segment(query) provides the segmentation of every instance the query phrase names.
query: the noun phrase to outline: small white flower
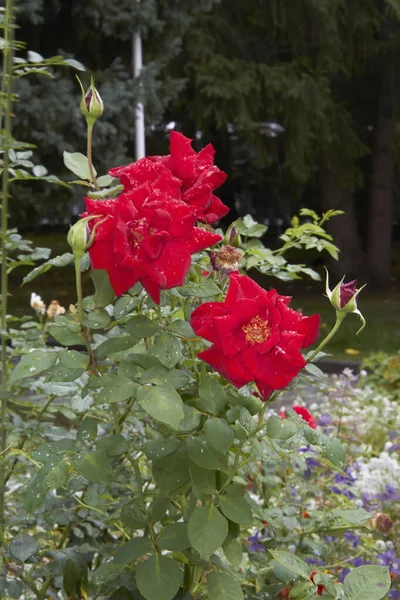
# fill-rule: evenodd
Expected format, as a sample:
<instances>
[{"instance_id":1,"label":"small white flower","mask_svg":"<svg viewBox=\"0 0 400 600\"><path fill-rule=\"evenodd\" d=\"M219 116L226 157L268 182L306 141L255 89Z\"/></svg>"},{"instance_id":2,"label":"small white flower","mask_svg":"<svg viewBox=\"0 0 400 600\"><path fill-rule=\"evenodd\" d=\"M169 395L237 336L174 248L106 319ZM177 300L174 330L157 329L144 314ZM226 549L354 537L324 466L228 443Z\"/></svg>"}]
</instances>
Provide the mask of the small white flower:
<instances>
[{"instance_id":1,"label":"small white flower","mask_svg":"<svg viewBox=\"0 0 400 600\"><path fill-rule=\"evenodd\" d=\"M44 315L46 311L46 306L40 296L34 293L31 293L30 306L39 314L40 314Z\"/></svg>"},{"instance_id":2,"label":"small white flower","mask_svg":"<svg viewBox=\"0 0 400 600\"><path fill-rule=\"evenodd\" d=\"M381 540L377 540L375 544L376 549L381 552L385 551L386 549L386 545L385 541Z\"/></svg>"}]
</instances>

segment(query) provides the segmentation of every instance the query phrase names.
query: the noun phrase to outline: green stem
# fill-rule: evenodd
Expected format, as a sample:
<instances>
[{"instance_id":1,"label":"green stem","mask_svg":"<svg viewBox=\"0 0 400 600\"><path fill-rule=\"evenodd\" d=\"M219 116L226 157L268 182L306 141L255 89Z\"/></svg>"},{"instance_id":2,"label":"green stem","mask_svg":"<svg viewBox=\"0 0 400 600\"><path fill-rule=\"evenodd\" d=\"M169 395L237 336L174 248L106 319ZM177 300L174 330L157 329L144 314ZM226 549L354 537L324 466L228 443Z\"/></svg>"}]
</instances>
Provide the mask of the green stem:
<instances>
[{"instance_id":1,"label":"green stem","mask_svg":"<svg viewBox=\"0 0 400 600\"><path fill-rule=\"evenodd\" d=\"M227 487L230 484L237 472L241 455L241 451L246 442L253 437L258 434L260 430L264 427L264 419L265 413L270 403L271 402L265 402L259 413L259 421L257 426L253 433L245 440L239 443L235 457L234 462L232 466L227 479L224 484L221 488L218 493L221 494Z\"/></svg>"},{"instance_id":2,"label":"green stem","mask_svg":"<svg viewBox=\"0 0 400 600\"><path fill-rule=\"evenodd\" d=\"M75 272L76 288L77 296L78 314L78 318L81 325L83 328L83 321L84 317L83 306L82 283L82 279L80 266L81 257L76 255L74 256L75 268Z\"/></svg>"},{"instance_id":3,"label":"green stem","mask_svg":"<svg viewBox=\"0 0 400 600\"><path fill-rule=\"evenodd\" d=\"M140 470L138 460L134 459L130 453L126 455L134 470L135 477L136 481L136 492L139 505L143 511L146 511L146 507L143 494L142 479Z\"/></svg>"},{"instance_id":4,"label":"green stem","mask_svg":"<svg viewBox=\"0 0 400 600\"><path fill-rule=\"evenodd\" d=\"M336 310L336 320L335 324L330 332L319 345L312 355L308 358L307 363L311 362L315 357L326 345L334 336L340 327L343 320L346 316L347 313Z\"/></svg>"},{"instance_id":5,"label":"green stem","mask_svg":"<svg viewBox=\"0 0 400 600\"><path fill-rule=\"evenodd\" d=\"M94 171L92 156L92 144L93 124L88 124L87 135L87 155L89 171L91 182L94 188L98 191L100 191L100 188L97 183L96 177Z\"/></svg>"},{"instance_id":6,"label":"green stem","mask_svg":"<svg viewBox=\"0 0 400 600\"><path fill-rule=\"evenodd\" d=\"M7 407L8 371L7 348L7 313L8 291L8 271L7 267L8 257L6 242L8 227L9 170L9 151L12 134L12 99L13 81L12 77L13 55L14 23L14 9L13 0L7 0L6 5L4 28L5 44L3 51L3 64L2 83L1 87L5 94L1 99L2 105L4 102L4 137L5 141L3 146L4 154L4 160L2 178L1 232L1 252L2 256L1 269L1 292L2 296L1 309L1 351L2 355L1 362L1 374L2 378L1 387L3 393L0 412L1 423L0 428L0 452L4 451L7 445ZM6 463L2 460L0 474L0 526L5 524L5 485Z\"/></svg>"}]
</instances>

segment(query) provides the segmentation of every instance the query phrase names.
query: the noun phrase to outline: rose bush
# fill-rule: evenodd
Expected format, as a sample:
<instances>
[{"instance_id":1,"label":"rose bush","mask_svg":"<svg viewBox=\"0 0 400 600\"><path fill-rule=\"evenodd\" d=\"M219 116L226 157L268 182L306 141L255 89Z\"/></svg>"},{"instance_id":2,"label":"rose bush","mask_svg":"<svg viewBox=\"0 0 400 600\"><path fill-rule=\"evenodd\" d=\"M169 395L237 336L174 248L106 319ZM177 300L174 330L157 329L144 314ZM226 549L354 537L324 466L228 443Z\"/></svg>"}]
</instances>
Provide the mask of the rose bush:
<instances>
[{"instance_id":1,"label":"rose bush","mask_svg":"<svg viewBox=\"0 0 400 600\"><path fill-rule=\"evenodd\" d=\"M210 228L228 209L212 194L226 176L214 165L211 145L196 154L186 137L173 132L169 156L147 158L97 178L92 159L92 132L104 105L92 81L80 104L88 127L88 155L65 152L65 163L86 189L86 212L67 234L73 252L45 261L24 278L25 285L53 267L75 266L76 295L66 311L54 300L44 315L47 298L33 297L31 314L17 319L8 315L6 288L2 305L2 394L0 518L1 562L0 593L3 597L138 600L244 599L290 597L306 600L314 596L352 600L363 597L385 598L395 562L387 547L379 565L355 567L340 581L335 568L318 569L304 558L319 555L320 537L372 521L365 508L348 508L349 494L339 494L328 504L323 501L326 478L353 478L341 442L320 426L316 430L304 411L286 411L284 420L273 409L282 388L300 390L321 376L316 361L347 313L359 311L356 306L338 308L335 329L313 350L303 353L318 337L319 316L305 316L289 308L289 298L263 289L245 273L251 269L286 280L305 274L317 280L320 276L306 266L289 264L283 255L290 248L318 248L336 256L337 250L322 226L335 212L319 215L305 209L282 236L283 246L275 250L266 249L261 240L266 228L247 215L222 232ZM5 231L12 135L11 112L7 110L3 178L3 280L11 268L49 257L42 251L36 254L15 232ZM299 468L305 473L317 462L327 468L312 495L322 498L314 513L290 494L293 472ZM13 11L8 0L5 25L6 70L3 81L9 109L11 100ZM89 270L94 292L83 298L81 273ZM256 558L249 558L243 543L252 532ZM347 559L346 568L357 566Z\"/></svg>"}]
</instances>

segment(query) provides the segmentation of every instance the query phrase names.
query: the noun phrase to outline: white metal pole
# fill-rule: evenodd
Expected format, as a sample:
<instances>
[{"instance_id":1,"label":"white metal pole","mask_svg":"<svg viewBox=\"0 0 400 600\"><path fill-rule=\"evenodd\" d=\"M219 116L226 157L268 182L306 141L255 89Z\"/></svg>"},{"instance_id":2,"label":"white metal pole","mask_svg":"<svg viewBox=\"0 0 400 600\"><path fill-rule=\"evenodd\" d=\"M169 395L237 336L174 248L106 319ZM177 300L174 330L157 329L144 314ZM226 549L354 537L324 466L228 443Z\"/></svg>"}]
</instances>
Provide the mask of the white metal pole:
<instances>
[{"instance_id":1,"label":"white metal pole","mask_svg":"<svg viewBox=\"0 0 400 600\"><path fill-rule=\"evenodd\" d=\"M144 113L144 107L142 102L137 102L135 109L135 157L137 161L145 156L145 136ZM142 50L142 40L139 32L134 32L132 41L133 59L133 72L135 79L139 76L143 67Z\"/></svg>"}]
</instances>

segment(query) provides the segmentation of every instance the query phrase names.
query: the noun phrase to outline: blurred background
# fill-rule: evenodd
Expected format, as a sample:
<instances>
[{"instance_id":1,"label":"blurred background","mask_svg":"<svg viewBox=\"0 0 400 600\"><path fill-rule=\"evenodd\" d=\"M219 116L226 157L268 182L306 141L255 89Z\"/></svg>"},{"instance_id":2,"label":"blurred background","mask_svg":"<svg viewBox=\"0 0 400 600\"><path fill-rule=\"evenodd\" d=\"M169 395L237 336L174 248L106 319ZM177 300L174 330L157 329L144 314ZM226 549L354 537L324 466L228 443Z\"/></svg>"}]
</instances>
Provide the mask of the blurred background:
<instances>
[{"instance_id":1,"label":"blurred background","mask_svg":"<svg viewBox=\"0 0 400 600\"><path fill-rule=\"evenodd\" d=\"M58 54L80 60L88 71L81 76L86 86L92 73L106 107L94 130L94 161L99 174L105 174L109 168L134 160L135 105L142 101L145 108L147 154L168 154L169 130L175 129L194 139L196 150L211 141L216 150L216 164L230 175L218 194L232 210L225 224L246 213L269 226L264 243L273 245L302 206L320 212L333 208L346 211L329 223L329 230L341 251L339 261L328 265L336 278L346 275L368 285L359 300L369 328L354 342L355 321L337 339L339 353L363 354L366 346L395 352L399 348L400 198L399 174L400 154L400 0L118 0L20 0L17 38L26 42L29 49L47 57ZM85 152L85 123L79 112L80 92L73 69L58 69L52 77L20 78L16 87L21 100L15 108L15 137L37 143L36 158L53 173L69 181L62 159L63 150ZM28 182L15 187L12 205L12 223L41 246L52 247L56 252L65 250L65 231L83 208L81 187L68 189ZM294 293L297 307L321 312L326 327L330 325L331 311L322 297L323 284L306 281L280 285L281 293ZM39 284L59 294L71 295L63 272L58 283L53 272ZM139 77L134 77L134 35L142 35L144 67ZM320 255L290 256L293 261L321 263Z\"/></svg>"}]
</instances>

